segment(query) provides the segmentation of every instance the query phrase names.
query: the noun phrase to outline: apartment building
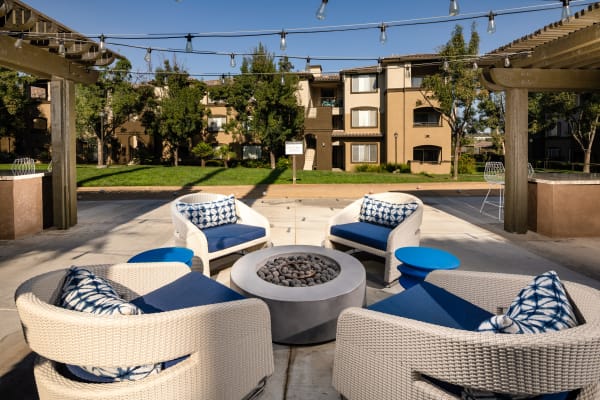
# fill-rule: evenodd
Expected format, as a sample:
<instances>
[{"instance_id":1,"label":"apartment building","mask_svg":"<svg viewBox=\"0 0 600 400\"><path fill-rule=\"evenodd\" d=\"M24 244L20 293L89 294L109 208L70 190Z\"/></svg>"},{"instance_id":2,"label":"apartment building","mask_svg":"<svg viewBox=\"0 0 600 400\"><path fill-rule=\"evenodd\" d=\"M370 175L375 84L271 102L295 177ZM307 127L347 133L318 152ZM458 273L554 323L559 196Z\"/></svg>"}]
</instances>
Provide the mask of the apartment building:
<instances>
[{"instance_id":1,"label":"apartment building","mask_svg":"<svg viewBox=\"0 0 600 400\"><path fill-rule=\"evenodd\" d=\"M451 157L451 136L450 129L437 109L426 100L421 89L421 83L426 75L437 72L440 60L437 55L413 55L385 58L376 66L343 70L336 74L324 74L319 66L312 66L308 72L302 75L298 95L300 102L306 109L304 133L305 148L304 168L324 170L337 169L351 171L361 164L403 163L409 164L413 173L425 172L440 174L450 173Z\"/></svg>"}]
</instances>

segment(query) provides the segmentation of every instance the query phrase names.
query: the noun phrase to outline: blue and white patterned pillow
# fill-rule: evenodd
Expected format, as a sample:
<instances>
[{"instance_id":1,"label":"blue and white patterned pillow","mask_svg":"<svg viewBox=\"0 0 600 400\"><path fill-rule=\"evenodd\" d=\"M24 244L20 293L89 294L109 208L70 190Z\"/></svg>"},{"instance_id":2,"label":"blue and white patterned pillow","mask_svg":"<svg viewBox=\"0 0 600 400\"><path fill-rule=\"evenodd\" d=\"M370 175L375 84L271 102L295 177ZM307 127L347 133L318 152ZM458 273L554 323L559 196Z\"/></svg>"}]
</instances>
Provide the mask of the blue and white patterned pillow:
<instances>
[{"instance_id":1,"label":"blue and white patterned pillow","mask_svg":"<svg viewBox=\"0 0 600 400\"><path fill-rule=\"evenodd\" d=\"M375 199L367 195L365 195L363 199L359 216L359 221L366 222L389 227L394 228L404 221L405 217L406 218L416 211L419 203L413 202L402 204L397 204Z\"/></svg>"},{"instance_id":2,"label":"blue and white patterned pillow","mask_svg":"<svg viewBox=\"0 0 600 400\"><path fill-rule=\"evenodd\" d=\"M72 266L67 273L62 289L59 305L66 309L102 315L135 315L144 313L136 306L126 301L119 296L109 282L84 268ZM142 366L120 367L66 366L74 375L87 381L102 382L108 382L132 380L138 380L159 372L162 368L162 364L151 364Z\"/></svg>"},{"instance_id":3,"label":"blue and white patterned pillow","mask_svg":"<svg viewBox=\"0 0 600 400\"><path fill-rule=\"evenodd\" d=\"M224 199L209 202L197 203L176 203L177 210L181 213L200 229L208 228L228 224L233 224L237 222L237 218L234 195L230 195Z\"/></svg>"},{"instance_id":4,"label":"blue and white patterned pillow","mask_svg":"<svg viewBox=\"0 0 600 400\"><path fill-rule=\"evenodd\" d=\"M549 271L534 278L530 284L521 290L509 307L506 314L494 316L482 322L477 329L482 332L507 333L540 333L559 330L576 326L577 322L575 314L560 280L555 271Z\"/></svg>"}]
</instances>

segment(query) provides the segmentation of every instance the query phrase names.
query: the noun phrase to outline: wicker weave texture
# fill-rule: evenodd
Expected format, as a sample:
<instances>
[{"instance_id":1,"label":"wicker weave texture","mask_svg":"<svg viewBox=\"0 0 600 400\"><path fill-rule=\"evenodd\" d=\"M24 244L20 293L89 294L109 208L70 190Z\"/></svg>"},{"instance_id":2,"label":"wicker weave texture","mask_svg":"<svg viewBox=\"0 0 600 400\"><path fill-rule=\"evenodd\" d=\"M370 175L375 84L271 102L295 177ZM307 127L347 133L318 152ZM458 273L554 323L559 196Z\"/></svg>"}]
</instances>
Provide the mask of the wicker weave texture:
<instances>
[{"instance_id":1,"label":"wicker weave texture","mask_svg":"<svg viewBox=\"0 0 600 400\"><path fill-rule=\"evenodd\" d=\"M368 195L375 199L397 204L416 202L419 206L416 211L406 218L404 221L391 231L388 237L387 246L385 251L380 250L366 245L333 235L331 235L331 227L337 225L358 222L363 198L356 200L331 217L327 224L325 234L324 247L333 248L354 248L381 257L385 259L384 274L383 279L385 284L389 284L399 278L400 274L397 268L398 261L395 259L394 252L398 247L414 246L418 246L420 242L420 227L422 223L423 213L423 204L421 200L414 196L406 193L396 192L383 192Z\"/></svg>"},{"instance_id":2,"label":"wicker weave texture","mask_svg":"<svg viewBox=\"0 0 600 400\"><path fill-rule=\"evenodd\" d=\"M99 316L63 309L53 305L66 270L58 270L36 277L22 284L16 292L16 302L27 342L40 357L34 368L40 399L241 399L274 370L269 311L265 303L257 299L247 299L160 313L129 316ZM189 267L180 263L150 263L146 264L123 264L90 268L93 272L129 289L125 297L144 294L189 273ZM138 381L107 384L88 384L70 380L59 373L60 363L112 367L148 364L170 360L190 354L188 359L157 374Z\"/></svg>"},{"instance_id":3,"label":"wicker weave texture","mask_svg":"<svg viewBox=\"0 0 600 400\"><path fill-rule=\"evenodd\" d=\"M194 253L201 260L204 274L210 277L210 268L209 261L217 258L244 250L257 247L271 246L270 231L270 225L268 221L265 217L237 199L235 200L238 223L243 224L257 226L261 227L265 229L265 236L260 238L214 252L208 253L208 244L206 236L193 224L177 210L176 203L202 203L225 199L227 196L219 194L200 192L182 196L174 200L171 204L171 215L174 228L174 236L176 245L190 248Z\"/></svg>"},{"instance_id":4,"label":"wicker weave texture","mask_svg":"<svg viewBox=\"0 0 600 400\"><path fill-rule=\"evenodd\" d=\"M334 365L333 384L341 394L352 400L369 399L438 399L455 398L440 391L421 378L422 374L461 386L490 391L531 395L560 392L584 387L579 399L600 399L600 291L573 282L564 282L568 293L585 323L573 328L551 333L526 335L489 334L452 329L363 309L354 308L345 310L339 318ZM491 311L507 306L516 295L532 278L526 276L460 271L434 271L427 280Z\"/></svg>"}]
</instances>

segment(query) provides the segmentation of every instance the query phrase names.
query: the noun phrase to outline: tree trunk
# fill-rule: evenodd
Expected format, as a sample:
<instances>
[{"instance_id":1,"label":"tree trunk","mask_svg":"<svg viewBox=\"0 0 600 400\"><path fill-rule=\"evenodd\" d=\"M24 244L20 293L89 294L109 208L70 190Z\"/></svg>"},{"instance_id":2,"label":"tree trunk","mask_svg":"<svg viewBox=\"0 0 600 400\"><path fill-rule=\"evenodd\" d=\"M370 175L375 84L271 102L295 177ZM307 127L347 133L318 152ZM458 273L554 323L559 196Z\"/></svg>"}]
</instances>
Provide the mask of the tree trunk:
<instances>
[{"instance_id":1,"label":"tree trunk","mask_svg":"<svg viewBox=\"0 0 600 400\"><path fill-rule=\"evenodd\" d=\"M460 155L460 146L461 138L458 137L458 135L455 135L454 151L453 168L453 180L458 180L458 167Z\"/></svg>"},{"instance_id":2,"label":"tree trunk","mask_svg":"<svg viewBox=\"0 0 600 400\"><path fill-rule=\"evenodd\" d=\"M98 167L100 167L104 165L103 161L104 157L103 152L103 144L101 140L101 138L97 137L97 163Z\"/></svg>"},{"instance_id":3,"label":"tree trunk","mask_svg":"<svg viewBox=\"0 0 600 400\"><path fill-rule=\"evenodd\" d=\"M584 152L584 160L583 173L590 173L591 153L591 148L587 148Z\"/></svg>"},{"instance_id":4,"label":"tree trunk","mask_svg":"<svg viewBox=\"0 0 600 400\"><path fill-rule=\"evenodd\" d=\"M173 146L173 152L174 162L174 166L178 167L178 146Z\"/></svg>"},{"instance_id":5,"label":"tree trunk","mask_svg":"<svg viewBox=\"0 0 600 400\"><path fill-rule=\"evenodd\" d=\"M206 165L206 161L203 157L201 160L201 167L205 167Z\"/></svg>"},{"instance_id":6,"label":"tree trunk","mask_svg":"<svg viewBox=\"0 0 600 400\"><path fill-rule=\"evenodd\" d=\"M270 150L269 154L270 158L271 169L275 169L276 167L276 160L275 155L272 150L271 152Z\"/></svg>"}]
</instances>

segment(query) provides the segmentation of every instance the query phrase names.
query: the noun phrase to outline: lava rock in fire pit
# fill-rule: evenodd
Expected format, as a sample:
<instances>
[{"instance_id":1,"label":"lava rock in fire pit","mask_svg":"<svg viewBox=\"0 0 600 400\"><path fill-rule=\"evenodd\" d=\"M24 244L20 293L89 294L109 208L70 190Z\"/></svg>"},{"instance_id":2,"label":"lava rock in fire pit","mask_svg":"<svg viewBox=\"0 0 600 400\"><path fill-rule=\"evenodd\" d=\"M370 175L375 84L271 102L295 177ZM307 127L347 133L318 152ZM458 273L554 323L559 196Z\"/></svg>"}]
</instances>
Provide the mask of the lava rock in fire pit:
<instances>
[{"instance_id":1,"label":"lava rock in fire pit","mask_svg":"<svg viewBox=\"0 0 600 400\"><path fill-rule=\"evenodd\" d=\"M268 282L281 286L302 287L311 286L327 282L338 276L340 272L340 267L338 263L327 257L313 254L299 254L297 255L277 256L269 260L257 270L257 275L262 279Z\"/></svg>"}]
</instances>

